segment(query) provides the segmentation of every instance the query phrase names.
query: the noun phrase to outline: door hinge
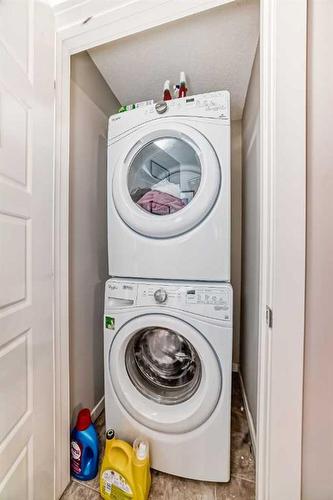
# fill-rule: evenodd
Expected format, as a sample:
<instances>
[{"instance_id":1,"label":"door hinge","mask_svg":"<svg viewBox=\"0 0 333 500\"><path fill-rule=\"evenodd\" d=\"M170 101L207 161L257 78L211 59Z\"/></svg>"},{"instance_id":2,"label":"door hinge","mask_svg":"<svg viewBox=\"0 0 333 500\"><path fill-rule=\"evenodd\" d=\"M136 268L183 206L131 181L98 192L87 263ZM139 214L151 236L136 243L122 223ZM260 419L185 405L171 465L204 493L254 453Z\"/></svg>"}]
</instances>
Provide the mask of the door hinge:
<instances>
[{"instance_id":1,"label":"door hinge","mask_svg":"<svg viewBox=\"0 0 333 500\"><path fill-rule=\"evenodd\" d=\"M272 328L273 322L273 314L272 309L268 306L266 304L266 323L269 328Z\"/></svg>"}]
</instances>

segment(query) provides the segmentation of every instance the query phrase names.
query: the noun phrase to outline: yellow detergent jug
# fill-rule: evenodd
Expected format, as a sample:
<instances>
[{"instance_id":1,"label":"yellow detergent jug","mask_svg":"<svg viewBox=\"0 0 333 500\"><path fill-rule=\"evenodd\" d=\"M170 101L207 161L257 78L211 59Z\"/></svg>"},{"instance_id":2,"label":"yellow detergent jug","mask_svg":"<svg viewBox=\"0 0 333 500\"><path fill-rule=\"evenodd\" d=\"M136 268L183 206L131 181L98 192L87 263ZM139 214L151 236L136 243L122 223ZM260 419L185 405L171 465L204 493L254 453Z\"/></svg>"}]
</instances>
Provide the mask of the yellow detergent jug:
<instances>
[{"instance_id":1,"label":"yellow detergent jug","mask_svg":"<svg viewBox=\"0 0 333 500\"><path fill-rule=\"evenodd\" d=\"M115 438L115 434L113 430L108 430L106 434L106 446L100 474L100 491L102 498L116 500L132 499L137 500L147 500L151 483L149 456L149 446L146 441L138 439L133 443L133 447L127 442Z\"/></svg>"}]
</instances>

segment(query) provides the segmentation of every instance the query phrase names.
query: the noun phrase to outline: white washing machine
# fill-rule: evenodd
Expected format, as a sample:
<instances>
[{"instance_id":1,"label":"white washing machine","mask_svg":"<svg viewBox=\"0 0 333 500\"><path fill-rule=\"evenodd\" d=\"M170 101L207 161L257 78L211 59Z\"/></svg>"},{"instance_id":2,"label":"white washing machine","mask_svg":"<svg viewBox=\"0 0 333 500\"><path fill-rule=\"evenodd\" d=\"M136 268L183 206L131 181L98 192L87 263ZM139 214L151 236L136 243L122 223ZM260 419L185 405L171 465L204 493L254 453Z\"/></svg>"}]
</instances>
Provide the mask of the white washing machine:
<instances>
[{"instance_id":1,"label":"white washing machine","mask_svg":"<svg viewBox=\"0 0 333 500\"><path fill-rule=\"evenodd\" d=\"M230 97L228 92L222 91L163 102L111 116L109 121L108 144L108 218L109 272L110 276L123 277L217 281L230 281Z\"/></svg>"},{"instance_id":2,"label":"white washing machine","mask_svg":"<svg viewBox=\"0 0 333 500\"><path fill-rule=\"evenodd\" d=\"M232 285L218 283L152 282L110 279L106 284L104 330L106 428L114 428L117 436L130 442L139 436L146 438L150 443L152 468L191 479L226 482L230 477L230 425L232 357Z\"/></svg>"}]
</instances>

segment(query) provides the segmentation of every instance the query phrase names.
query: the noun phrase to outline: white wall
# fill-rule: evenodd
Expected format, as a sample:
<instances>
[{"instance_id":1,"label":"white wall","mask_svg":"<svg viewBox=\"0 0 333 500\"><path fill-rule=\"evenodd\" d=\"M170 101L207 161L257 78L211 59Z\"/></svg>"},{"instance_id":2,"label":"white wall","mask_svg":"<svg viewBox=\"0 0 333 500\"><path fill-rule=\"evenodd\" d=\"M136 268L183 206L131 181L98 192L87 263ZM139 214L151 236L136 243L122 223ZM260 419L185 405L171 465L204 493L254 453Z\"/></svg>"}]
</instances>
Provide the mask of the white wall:
<instances>
[{"instance_id":1,"label":"white wall","mask_svg":"<svg viewBox=\"0 0 333 500\"><path fill-rule=\"evenodd\" d=\"M72 57L71 72L71 124L70 147L70 232L69 236L70 268L70 388L71 408L74 418L80 408L86 406L92 409L101 399L104 393L103 370L103 309L104 285L107 275L106 186L106 144L108 116L117 111L119 105L87 53L83 53Z\"/></svg>"},{"instance_id":2,"label":"white wall","mask_svg":"<svg viewBox=\"0 0 333 500\"><path fill-rule=\"evenodd\" d=\"M260 137L259 123L260 95L259 48L257 49L246 100L243 117L243 133L242 137L243 145L243 194L242 247L242 309L241 332L241 358L240 367L251 413L256 426L258 343L259 317L259 250L260 208L259 203L260 195L259 191L260 171L259 143Z\"/></svg>"},{"instance_id":3,"label":"white wall","mask_svg":"<svg viewBox=\"0 0 333 500\"><path fill-rule=\"evenodd\" d=\"M332 305L333 289L333 144L332 136L333 124L333 68L332 64L333 42L333 2L329 0L309 0L308 27L308 84L307 153L307 263L306 286L306 322L305 345L304 389L303 457L302 478L302 500L333 500L332 458L333 454L333 393L332 389L333 373L333 309Z\"/></svg>"},{"instance_id":4,"label":"white wall","mask_svg":"<svg viewBox=\"0 0 333 500\"><path fill-rule=\"evenodd\" d=\"M242 228L242 122L239 120L231 122L231 280L233 288L234 298L234 307L233 322L234 326L233 333L233 363L238 364L240 360L240 326L241 304L241 250Z\"/></svg>"}]
</instances>

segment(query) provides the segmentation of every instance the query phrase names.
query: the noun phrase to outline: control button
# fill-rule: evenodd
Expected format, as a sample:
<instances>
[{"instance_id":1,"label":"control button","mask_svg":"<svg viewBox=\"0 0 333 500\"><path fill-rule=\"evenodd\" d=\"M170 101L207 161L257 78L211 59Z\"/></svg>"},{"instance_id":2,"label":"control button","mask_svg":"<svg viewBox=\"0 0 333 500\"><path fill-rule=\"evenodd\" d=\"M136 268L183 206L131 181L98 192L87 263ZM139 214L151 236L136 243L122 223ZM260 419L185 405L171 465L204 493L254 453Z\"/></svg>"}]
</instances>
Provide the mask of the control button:
<instances>
[{"instance_id":1,"label":"control button","mask_svg":"<svg viewBox=\"0 0 333 500\"><path fill-rule=\"evenodd\" d=\"M168 105L166 101L161 101L155 104L155 109L158 114L162 114L165 113L168 107Z\"/></svg>"},{"instance_id":2,"label":"control button","mask_svg":"<svg viewBox=\"0 0 333 500\"><path fill-rule=\"evenodd\" d=\"M156 302L162 304L160 303L164 303L167 299L168 296L166 291L163 289L159 289L154 292L154 297Z\"/></svg>"}]
</instances>

